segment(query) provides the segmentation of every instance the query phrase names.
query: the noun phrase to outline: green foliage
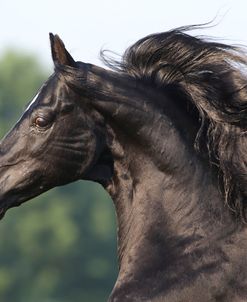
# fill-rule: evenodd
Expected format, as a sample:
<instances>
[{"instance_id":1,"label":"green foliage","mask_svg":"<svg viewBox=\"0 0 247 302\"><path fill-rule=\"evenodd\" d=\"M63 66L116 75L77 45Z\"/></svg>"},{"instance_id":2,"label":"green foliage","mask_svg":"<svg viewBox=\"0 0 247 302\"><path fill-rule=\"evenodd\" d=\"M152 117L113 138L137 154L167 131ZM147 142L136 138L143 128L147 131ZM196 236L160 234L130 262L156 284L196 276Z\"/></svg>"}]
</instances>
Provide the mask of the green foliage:
<instances>
[{"instance_id":1,"label":"green foliage","mask_svg":"<svg viewBox=\"0 0 247 302\"><path fill-rule=\"evenodd\" d=\"M116 245L113 207L109 197L99 185L82 181L70 185L54 189L24 204L18 208L11 209L0 223L0 302L100 302L106 300L113 286L116 275ZM12 51L7 51L0 60L0 134L3 135L18 118L27 102L31 99L48 75L41 68L34 57Z\"/></svg>"}]
</instances>

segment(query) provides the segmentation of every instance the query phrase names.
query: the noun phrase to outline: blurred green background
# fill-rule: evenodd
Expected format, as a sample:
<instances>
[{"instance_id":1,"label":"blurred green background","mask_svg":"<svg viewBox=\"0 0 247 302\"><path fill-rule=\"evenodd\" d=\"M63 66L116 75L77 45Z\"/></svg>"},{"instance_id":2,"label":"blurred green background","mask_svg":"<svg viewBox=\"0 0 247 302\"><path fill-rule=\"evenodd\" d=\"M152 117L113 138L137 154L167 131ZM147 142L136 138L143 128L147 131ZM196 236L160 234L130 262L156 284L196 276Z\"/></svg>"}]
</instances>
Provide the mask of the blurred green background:
<instances>
[{"instance_id":1,"label":"blurred green background","mask_svg":"<svg viewBox=\"0 0 247 302\"><path fill-rule=\"evenodd\" d=\"M98 185L93 183L81 181L70 185L54 189L24 204L20 207L9 210L4 218L0 223L0 302L99 302L106 301L114 284L117 273L115 221L115 216L112 203L106 192ZM34 56L16 51L8 50L0 58L0 133L1 137L6 133L20 116L27 103L35 94L37 90L48 76L48 72L41 67Z\"/></svg>"}]
</instances>

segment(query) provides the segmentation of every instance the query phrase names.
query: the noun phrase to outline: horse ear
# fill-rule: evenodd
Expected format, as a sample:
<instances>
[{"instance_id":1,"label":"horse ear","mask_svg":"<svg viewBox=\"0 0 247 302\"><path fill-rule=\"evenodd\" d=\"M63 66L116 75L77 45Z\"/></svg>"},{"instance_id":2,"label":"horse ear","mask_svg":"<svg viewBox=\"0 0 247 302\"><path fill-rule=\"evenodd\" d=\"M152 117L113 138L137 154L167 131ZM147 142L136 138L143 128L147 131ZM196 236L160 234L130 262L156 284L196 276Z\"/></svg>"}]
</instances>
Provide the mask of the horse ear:
<instances>
[{"instance_id":1,"label":"horse ear","mask_svg":"<svg viewBox=\"0 0 247 302\"><path fill-rule=\"evenodd\" d=\"M50 37L51 50L53 61L55 65L65 65L73 67L76 67L76 63L72 57L66 49L64 44L63 42L58 35L53 35L51 32L50 34L49 33Z\"/></svg>"}]
</instances>

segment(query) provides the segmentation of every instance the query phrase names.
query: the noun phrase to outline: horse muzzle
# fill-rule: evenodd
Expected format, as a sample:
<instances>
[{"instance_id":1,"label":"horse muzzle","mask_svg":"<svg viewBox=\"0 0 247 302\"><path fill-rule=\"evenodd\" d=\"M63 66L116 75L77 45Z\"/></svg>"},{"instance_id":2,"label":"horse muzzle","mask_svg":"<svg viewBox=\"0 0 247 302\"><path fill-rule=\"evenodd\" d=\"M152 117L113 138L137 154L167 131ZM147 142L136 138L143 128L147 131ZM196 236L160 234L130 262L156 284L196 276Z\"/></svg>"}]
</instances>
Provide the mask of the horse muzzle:
<instances>
[{"instance_id":1,"label":"horse muzzle","mask_svg":"<svg viewBox=\"0 0 247 302\"><path fill-rule=\"evenodd\" d=\"M24 202L38 195L44 190L44 186L40 183L42 183L40 174L36 170L30 171L31 169L18 165L13 165L9 166L5 165L4 167L0 168L0 219L2 219L9 208L16 207L20 205Z\"/></svg>"}]
</instances>

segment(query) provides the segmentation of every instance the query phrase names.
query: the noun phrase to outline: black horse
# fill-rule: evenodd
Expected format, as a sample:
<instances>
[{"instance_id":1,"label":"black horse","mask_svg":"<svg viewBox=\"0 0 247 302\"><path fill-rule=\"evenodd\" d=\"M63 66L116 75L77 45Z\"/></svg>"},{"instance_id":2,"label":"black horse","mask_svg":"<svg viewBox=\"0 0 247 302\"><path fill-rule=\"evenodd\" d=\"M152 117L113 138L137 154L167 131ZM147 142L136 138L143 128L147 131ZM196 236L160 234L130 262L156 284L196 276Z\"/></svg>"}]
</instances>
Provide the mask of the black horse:
<instances>
[{"instance_id":1,"label":"black horse","mask_svg":"<svg viewBox=\"0 0 247 302\"><path fill-rule=\"evenodd\" d=\"M165 301L169 302L214 301L234 302L247 301L247 234L246 225L247 185L247 78L245 70L247 62L243 52L238 48L188 35L186 31L192 28L181 28L145 37L128 49L120 62L105 59L110 70L75 61L68 52L59 37L50 35L52 55L56 71L42 87L17 123L0 143L0 210L2 218L8 208L17 206L51 188L81 179L99 182L110 193L116 209L118 224L119 275L109 301Z\"/></svg>"}]
</instances>

